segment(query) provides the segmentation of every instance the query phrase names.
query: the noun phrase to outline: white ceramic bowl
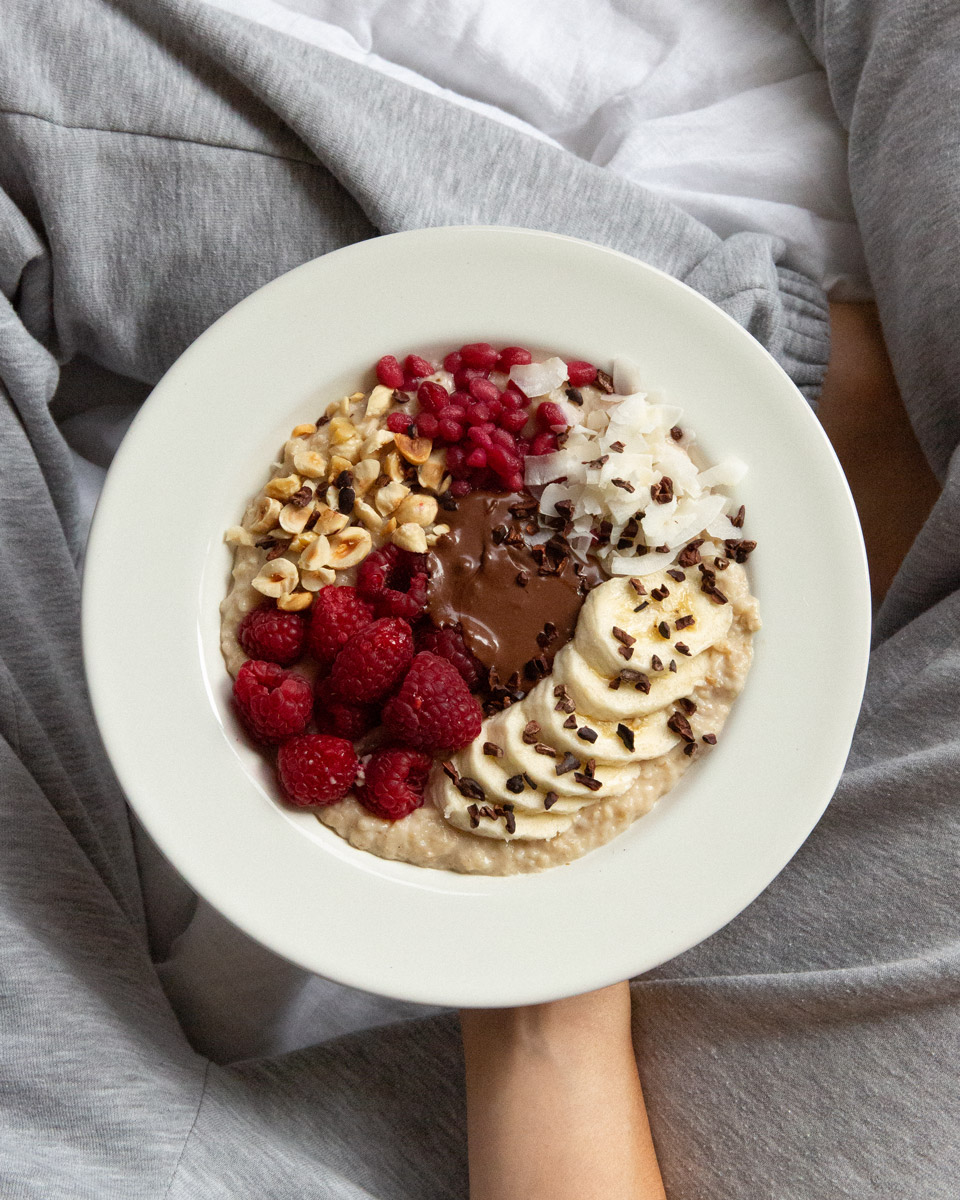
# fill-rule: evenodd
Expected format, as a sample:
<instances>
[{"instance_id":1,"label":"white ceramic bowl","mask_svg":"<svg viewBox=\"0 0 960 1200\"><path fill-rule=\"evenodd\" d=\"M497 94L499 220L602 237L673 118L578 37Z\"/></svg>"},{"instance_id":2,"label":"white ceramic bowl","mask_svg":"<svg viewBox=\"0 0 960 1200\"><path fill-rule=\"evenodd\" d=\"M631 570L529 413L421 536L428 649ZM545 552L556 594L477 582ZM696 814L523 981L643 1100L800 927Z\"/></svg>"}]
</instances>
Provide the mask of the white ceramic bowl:
<instances>
[{"instance_id":1,"label":"white ceramic bowl","mask_svg":"<svg viewBox=\"0 0 960 1200\"><path fill-rule=\"evenodd\" d=\"M732 320L688 287L630 257L570 238L506 228L440 228L371 239L305 264L260 289L217 321L171 367L137 416L112 465L94 521L83 584L83 633L88 679L103 739L131 805L160 848L196 890L247 933L295 963L343 983L408 1000L468 1007L530 1003L588 990L642 972L693 946L728 922L775 877L809 834L836 787L850 744L865 679L870 608L864 551L852 500L835 456L807 404L772 358ZM620 353L636 359L648 385L679 405L711 458L733 453L750 464L739 493L759 547L749 567L765 626L755 639L755 664L716 750L624 835L572 864L535 875L501 878L466 876L386 861L354 849L310 815L278 804L270 768L240 737L229 707L230 684L218 648L219 609L232 557L223 542L293 424L316 417L328 401L371 381L370 367L383 353L441 352L476 339L606 363Z\"/></svg>"}]
</instances>

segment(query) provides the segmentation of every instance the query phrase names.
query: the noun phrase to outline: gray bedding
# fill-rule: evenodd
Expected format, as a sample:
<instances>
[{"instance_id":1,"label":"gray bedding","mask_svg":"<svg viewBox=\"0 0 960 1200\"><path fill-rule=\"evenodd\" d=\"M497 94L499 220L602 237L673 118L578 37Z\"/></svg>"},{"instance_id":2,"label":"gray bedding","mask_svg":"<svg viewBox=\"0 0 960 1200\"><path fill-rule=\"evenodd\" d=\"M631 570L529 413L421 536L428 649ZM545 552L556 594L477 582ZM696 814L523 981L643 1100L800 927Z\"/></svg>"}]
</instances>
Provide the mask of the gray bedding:
<instances>
[{"instance_id":1,"label":"gray bedding","mask_svg":"<svg viewBox=\"0 0 960 1200\"><path fill-rule=\"evenodd\" d=\"M417 1198L467 1195L459 1034L450 1014L390 1024L287 1054L224 1064L193 1048L161 983L164 932L144 909L149 866L137 854L125 804L98 742L83 684L79 647L79 574L85 524L67 432L79 442L91 411L111 403L120 426L150 385L204 327L253 288L300 262L361 238L415 226L476 222L518 224L576 234L634 254L677 275L721 305L771 350L813 400L828 354L825 298L771 239L742 233L722 240L685 214L601 169L349 62L184 0L6 0L0 19L0 758L0 1195L13 1198ZM836 107L851 136L850 179L890 353L912 422L944 491L879 613L866 700L845 777L824 819L789 867L748 910L712 939L634 984L636 1048L670 1198L954 1197L960 1170L958 1135L957 783L960 771L960 483L958 479L960 254L956 123L960 16L955 5L914 0L794 1L795 15L827 71Z\"/></svg>"}]
</instances>

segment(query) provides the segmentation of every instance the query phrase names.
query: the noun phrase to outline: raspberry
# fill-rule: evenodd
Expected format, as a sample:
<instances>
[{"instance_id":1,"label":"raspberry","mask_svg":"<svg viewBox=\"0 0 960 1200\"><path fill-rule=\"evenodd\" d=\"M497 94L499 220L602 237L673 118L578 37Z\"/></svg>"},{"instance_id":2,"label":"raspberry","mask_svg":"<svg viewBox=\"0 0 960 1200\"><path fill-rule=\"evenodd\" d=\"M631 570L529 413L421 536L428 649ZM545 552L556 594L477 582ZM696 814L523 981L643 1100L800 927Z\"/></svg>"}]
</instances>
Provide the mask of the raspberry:
<instances>
[{"instance_id":1,"label":"raspberry","mask_svg":"<svg viewBox=\"0 0 960 1200\"><path fill-rule=\"evenodd\" d=\"M452 663L430 652L421 652L415 656L399 689L384 708L382 720L389 734L404 745L429 752L463 747L473 741L479 733L482 725L482 713L479 703L470 693L458 670Z\"/></svg>"},{"instance_id":2,"label":"raspberry","mask_svg":"<svg viewBox=\"0 0 960 1200\"><path fill-rule=\"evenodd\" d=\"M407 377L421 378L428 376L434 373L434 367L430 362L421 357L412 354L407 356L404 362L404 372Z\"/></svg>"},{"instance_id":3,"label":"raspberry","mask_svg":"<svg viewBox=\"0 0 960 1200\"><path fill-rule=\"evenodd\" d=\"M394 356L386 355L379 360L376 366L377 381L384 386L394 389L402 388L404 383L404 373L397 360Z\"/></svg>"},{"instance_id":4,"label":"raspberry","mask_svg":"<svg viewBox=\"0 0 960 1200\"><path fill-rule=\"evenodd\" d=\"M234 684L233 694L241 720L253 737L264 743L274 743L301 732L306 726L312 712L313 702L312 690L308 681L298 674L285 670L277 663L249 659L241 666Z\"/></svg>"},{"instance_id":5,"label":"raspberry","mask_svg":"<svg viewBox=\"0 0 960 1200\"><path fill-rule=\"evenodd\" d=\"M417 629L415 640L417 652L430 652L452 663L457 669L469 689L473 690L480 682L483 671L482 664L467 647L459 626L437 626L431 623Z\"/></svg>"},{"instance_id":6,"label":"raspberry","mask_svg":"<svg viewBox=\"0 0 960 1200\"><path fill-rule=\"evenodd\" d=\"M499 355L490 344L481 342L464 345L459 349L463 362L470 367L489 369L493 367L497 361Z\"/></svg>"},{"instance_id":7,"label":"raspberry","mask_svg":"<svg viewBox=\"0 0 960 1200\"><path fill-rule=\"evenodd\" d=\"M374 708L364 705L355 705L331 698L331 689L327 678L318 679L315 689L315 705L314 710L317 727L321 732L354 741L362 737L377 724L379 715Z\"/></svg>"},{"instance_id":8,"label":"raspberry","mask_svg":"<svg viewBox=\"0 0 960 1200\"><path fill-rule=\"evenodd\" d=\"M304 617L298 613L282 611L272 606L264 605L248 613L242 620L237 634L241 647L250 658L289 666L303 655L307 627Z\"/></svg>"},{"instance_id":9,"label":"raspberry","mask_svg":"<svg viewBox=\"0 0 960 1200\"><path fill-rule=\"evenodd\" d=\"M326 585L317 592L313 602L308 636L310 649L315 658L324 666L329 666L350 637L373 622L374 614L371 605L361 597L357 589L351 586Z\"/></svg>"},{"instance_id":10,"label":"raspberry","mask_svg":"<svg viewBox=\"0 0 960 1200\"><path fill-rule=\"evenodd\" d=\"M543 402L536 408L535 419L538 430L542 432L552 431L555 426L567 427L568 423L564 412L555 402Z\"/></svg>"},{"instance_id":11,"label":"raspberry","mask_svg":"<svg viewBox=\"0 0 960 1200\"><path fill-rule=\"evenodd\" d=\"M414 620L424 609L426 604L428 580L426 555L403 550L391 543L367 556L358 571L357 584L360 594L376 606L377 617L390 616Z\"/></svg>"},{"instance_id":12,"label":"raspberry","mask_svg":"<svg viewBox=\"0 0 960 1200\"><path fill-rule=\"evenodd\" d=\"M396 411L388 414L386 423L389 430L394 433L409 434L414 422L412 417L408 413Z\"/></svg>"},{"instance_id":13,"label":"raspberry","mask_svg":"<svg viewBox=\"0 0 960 1200\"><path fill-rule=\"evenodd\" d=\"M277 766L280 782L290 802L298 807L324 806L340 800L348 793L355 780L358 768L358 760L351 743L347 739L320 734L308 734L290 738L279 748Z\"/></svg>"},{"instance_id":14,"label":"raspberry","mask_svg":"<svg viewBox=\"0 0 960 1200\"><path fill-rule=\"evenodd\" d=\"M402 677L413 656L413 640L409 623L396 617L386 617L376 621L350 638L335 659L330 677L330 685L338 699L354 704L370 703L385 695Z\"/></svg>"},{"instance_id":15,"label":"raspberry","mask_svg":"<svg viewBox=\"0 0 960 1200\"><path fill-rule=\"evenodd\" d=\"M366 765L364 783L357 793L358 800L369 811L385 820L399 820L423 805L423 794L432 761L429 755L411 750L393 748L376 751Z\"/></svg>"},{"instance_id":16,"label":"raspberry","mask_svg":"<svg viewBox=\"0 0 960 1200\"><path fill-rule=\"evenodd\" d=\"M507 347L501 351L496 364L498 370L508 373L512 365L529 365L532 361L532 355L530 351L520 347Z\"/></svg>"},{"instance_id":17,"label":"raspberry","mask_svg":"<svg viewBox=\"0 0 960 1200\"><path fill-rule=\"evenodd\" d=\"M426 412L438 415L451 399L445 388L434 382L426 381L418 387L417 396L421 413Z\"/></svg>"},{"instance_id":18,"label":"raspberry","mask_svg":"<svg viewBox=\"0 0 960 1200\"><path fill-rule=\"evenodd\" d=\"M588 362L578 360L567 363L568 380L571 387L580 387L588 385L594 382L597 376L597 368Z\"/></svg>"}]
</instances>

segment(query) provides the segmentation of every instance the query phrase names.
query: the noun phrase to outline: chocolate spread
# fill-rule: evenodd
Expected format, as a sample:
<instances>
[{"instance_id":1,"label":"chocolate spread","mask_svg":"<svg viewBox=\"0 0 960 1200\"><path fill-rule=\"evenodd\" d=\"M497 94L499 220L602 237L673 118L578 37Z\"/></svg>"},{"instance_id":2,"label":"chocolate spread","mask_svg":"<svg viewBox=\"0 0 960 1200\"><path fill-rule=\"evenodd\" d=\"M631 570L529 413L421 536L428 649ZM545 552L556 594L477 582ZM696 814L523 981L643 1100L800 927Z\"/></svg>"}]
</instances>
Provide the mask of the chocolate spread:
<instances>
[{"instance_id":1,"label":"chocolate spread","mask_svg":"<svg viewBox=\"0 0 960 1200\"><path fill-rule=\"evenodd\" d=\"M460 625L468 647L487 668L494 667L505 684L513 676L519 676L518 687L527 692L550 669L555 654L572 636L585 593L606 577L594 559L577 574L574 570L574 559L558 536L549 548L531 546L531 533L536 521L535 515L518 517L509 510L523 504L525 497L476 492L459 501L457 510L443 515L451 531L440 539L434 549L428 605L431 618L438 625Z\"/></svg>"}]
</instances>

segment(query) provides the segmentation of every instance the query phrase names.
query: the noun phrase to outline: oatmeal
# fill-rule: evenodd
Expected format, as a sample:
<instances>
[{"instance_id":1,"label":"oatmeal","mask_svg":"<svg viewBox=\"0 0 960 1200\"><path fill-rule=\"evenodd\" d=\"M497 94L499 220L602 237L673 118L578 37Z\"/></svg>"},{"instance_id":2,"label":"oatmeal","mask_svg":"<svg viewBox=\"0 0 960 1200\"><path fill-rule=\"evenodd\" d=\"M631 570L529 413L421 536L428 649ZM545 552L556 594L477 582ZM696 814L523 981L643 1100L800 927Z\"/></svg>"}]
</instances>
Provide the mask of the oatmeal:
<instances>
[{"instance_id":1,"label":"oatmeal","mask_svg":"<svg viewBox=\"0 0 960 1200\"><path fill-rule=\"evenodd\" d=\"M461 872L513 875L569 862L615 837L641 816L714 744L749 669L758 613L743 566L756 545L742 535L746 512L725 493L746 469L734 460L704 467L680 411L644 393L634 364L618 359L611 373L554 358L536 364L525 350L475 344L448 355L441 370L419 357L380 360L376 387L336 401L317 422L295 427L268 481L226 538L235 548L232 588L222 604L221 644L243 724L265 747L276 746L282 798L308 808L352 845L384 857Z\"/></svg>"}]
</instances>

